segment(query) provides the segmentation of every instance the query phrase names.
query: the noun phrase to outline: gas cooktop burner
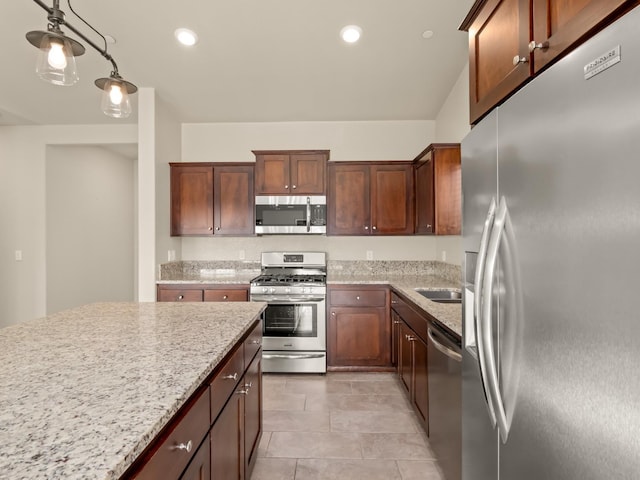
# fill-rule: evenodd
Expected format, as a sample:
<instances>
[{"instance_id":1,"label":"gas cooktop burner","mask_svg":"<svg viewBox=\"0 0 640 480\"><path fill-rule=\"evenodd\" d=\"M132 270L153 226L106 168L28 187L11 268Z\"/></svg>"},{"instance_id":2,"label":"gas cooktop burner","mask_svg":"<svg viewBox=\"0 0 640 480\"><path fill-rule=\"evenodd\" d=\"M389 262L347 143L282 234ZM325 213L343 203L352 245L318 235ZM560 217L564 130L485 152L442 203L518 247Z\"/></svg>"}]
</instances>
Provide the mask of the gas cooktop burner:
<instances>
[{"instance_id":1,"label":"gas cooktop burner","mask_svg":"<svg viewBox=\"0 0 640 480\"><path fill-rule=\"evenodd\" d=\"M321 275L292 275L282 274L280 275L261 275L255 278L250 282L254 285L294 285L298 284L313 285L323 285L327 282L325 276Z\"/></svg>"}]
</instances>

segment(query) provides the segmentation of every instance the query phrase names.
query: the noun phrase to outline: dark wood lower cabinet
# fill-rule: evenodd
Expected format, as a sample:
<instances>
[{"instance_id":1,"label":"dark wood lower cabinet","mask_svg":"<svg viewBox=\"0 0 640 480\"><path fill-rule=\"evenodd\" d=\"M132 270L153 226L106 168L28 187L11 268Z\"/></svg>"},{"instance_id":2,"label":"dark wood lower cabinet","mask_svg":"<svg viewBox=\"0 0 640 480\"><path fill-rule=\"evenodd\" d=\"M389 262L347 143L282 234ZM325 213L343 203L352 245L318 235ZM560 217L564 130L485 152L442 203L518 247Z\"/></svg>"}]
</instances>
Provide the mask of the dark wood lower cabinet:
<instances>
[{"instance_id":1,"label":"dark wood lower cabinet","mask_svg":"<svg viewBox=\"0 0 640 480\"><path fill-rule=\"evenodd\" d=\"M413 357L413 389L411 397L413 406L428 434L428 382L427 359L427 344L418 337L413 335L410 341L412 345Z\"/></svg>"},{"instance_id":2,"label":"dark wood lower cabinet","mask_svg":"<svg viewBox=\"0 0 640 480\"><path fill-rule=\"evenodd\" d=\"M180 480L209 480L211 476L210 441L210 436L207 435L195 454L187 468L180 478Z\"/></svg>"},{"instance_id":3,"label":"dark wood lower cabinet","mask_svg":"<svg viewBox=\"0 0 640 480\"><path fill-rule=\"evenodd\" d=\"M241 393L240 386L233 393L211 429L211 480L244 480L244 443L243 439L244 419L244 397Z\"/></svg>"},{"instance_id":4,"label":"dark wood lower cabinet","mask_svg":"<svg viewBox=\"0 0 640 480\"><path fill-rule=\"evenodd\" d=\"M247 370L244 383L247 392L245 398L244 413L244 439L245 479L249 480L257 458L258 449L262 433L262 426L263 422L262 413L263 409L262 402L262 384L261 379L262 375L261 366L262 353L255 358Z\"/></svg>"}]
</instances>

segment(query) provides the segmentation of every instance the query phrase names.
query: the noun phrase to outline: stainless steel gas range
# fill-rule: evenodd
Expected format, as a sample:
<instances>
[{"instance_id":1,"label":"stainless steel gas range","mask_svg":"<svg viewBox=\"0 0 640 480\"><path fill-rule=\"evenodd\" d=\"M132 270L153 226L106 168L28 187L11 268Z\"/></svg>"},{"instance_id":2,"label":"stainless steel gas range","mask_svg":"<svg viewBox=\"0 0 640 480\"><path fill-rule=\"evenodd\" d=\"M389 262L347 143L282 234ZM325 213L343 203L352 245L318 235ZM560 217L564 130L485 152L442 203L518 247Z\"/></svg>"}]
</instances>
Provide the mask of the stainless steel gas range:
<instances>
[{"instance_id":1,"label":"stainless steel gas range","mask_svg":"<svg viewBox=\"0 0 640 480\"><path fill-rule=\"evenodd\" d=\"M267 302L267 307L263 314L263 354L262 371L267 372L289 372L326 373L326 252L264 252L261 257L261 275L253 279L250 286L250 300Z\"/></svg>"}]
</instances>

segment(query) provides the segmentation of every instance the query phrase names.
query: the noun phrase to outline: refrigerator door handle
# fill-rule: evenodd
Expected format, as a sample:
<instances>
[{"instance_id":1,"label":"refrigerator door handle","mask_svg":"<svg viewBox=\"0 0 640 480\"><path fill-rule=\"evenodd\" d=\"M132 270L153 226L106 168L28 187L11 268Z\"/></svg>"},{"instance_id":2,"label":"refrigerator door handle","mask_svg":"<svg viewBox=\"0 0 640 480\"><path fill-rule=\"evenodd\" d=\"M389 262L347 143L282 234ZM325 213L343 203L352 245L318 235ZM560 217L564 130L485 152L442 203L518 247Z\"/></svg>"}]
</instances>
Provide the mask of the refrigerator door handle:
<instances>
[{"instance_id":1,"label":"refrigerator door handle","mask_svg":"<svg viewBox=\"0 0 640 480\"><path fill-rule=\"evenodd\" d=\"M495 427L496 423L496 416L494 406L488 391L487 367L485 359L485 343L481 331L483 323L481 319L482 311L481 307L484 302L484 295L483 282L485 271L489 241L490 236L492 232L496 214L496 198L492 197L482 232L479 251L477 259L474 283L476 292L474 296L473 315L474 332L480 375L485 397L485 401L488 411L492 426ZM489 302L491 302L491 294L488 295Z\"/></svg>"},{"instance_id":2,"label":"refrigerator door handle","mask_svg":"<svg viewBox=\"0 0 640 480\"><path fill-rule=\"evenodd\" d=\"M508 213L505 197L502 197L496 215L487 252L486 270L482 282L482 291L487 294L482 303L481 328L480 335L483 339L484 347L482 354L487 369L488 393L495 410L498 427L503 443L507 440L509 429L506 417L505 409L499 385L493 338L492 315L492 303L494 283L494 276L498 258L498 253Z\"/></svg>"}]
</instances>

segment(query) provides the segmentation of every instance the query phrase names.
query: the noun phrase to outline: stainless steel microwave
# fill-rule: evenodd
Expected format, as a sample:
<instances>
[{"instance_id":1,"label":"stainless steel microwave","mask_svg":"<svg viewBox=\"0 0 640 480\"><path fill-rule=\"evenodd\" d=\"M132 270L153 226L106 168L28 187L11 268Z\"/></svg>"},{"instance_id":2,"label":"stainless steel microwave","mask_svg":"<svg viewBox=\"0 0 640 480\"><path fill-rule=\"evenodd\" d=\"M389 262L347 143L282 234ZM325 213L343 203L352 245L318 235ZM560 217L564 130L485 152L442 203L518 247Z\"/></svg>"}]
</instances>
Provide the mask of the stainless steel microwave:
<instances>
[{"instance_id":1,"label":"stainless steel microwave","mask_svg":"<svg viewBox=\"0 0 640 480\"><path fill-rule=\"evenodd\" d=\"M326 196L256 196L255 203L255 218L256 222L255 233L259 235L268 234L326 234L326 220L327 216L326 201Z\"/></svg>"}]
</instances>

